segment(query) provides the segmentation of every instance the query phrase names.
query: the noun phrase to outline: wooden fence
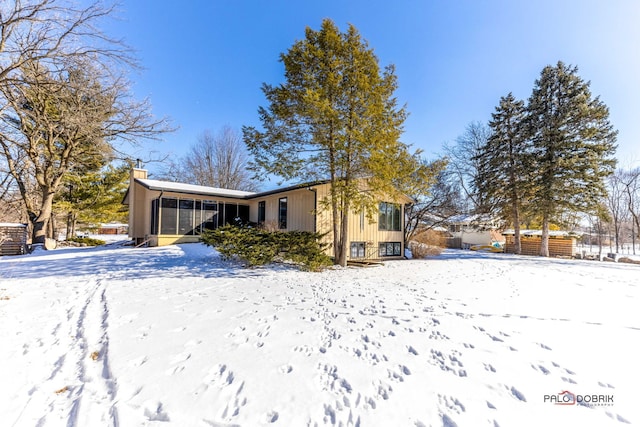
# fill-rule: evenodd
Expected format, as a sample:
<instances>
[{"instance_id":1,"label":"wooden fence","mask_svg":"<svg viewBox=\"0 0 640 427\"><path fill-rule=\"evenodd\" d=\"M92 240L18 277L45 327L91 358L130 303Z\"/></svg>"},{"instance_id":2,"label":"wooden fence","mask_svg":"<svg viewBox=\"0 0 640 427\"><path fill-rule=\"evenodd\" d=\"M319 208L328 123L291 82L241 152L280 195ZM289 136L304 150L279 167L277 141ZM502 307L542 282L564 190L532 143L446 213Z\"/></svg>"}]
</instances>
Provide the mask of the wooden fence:
<instances>
[{"instance_id":1,"label":"wooden fence","mask_svg":"<svg viewBox=\"0 0 640 427\"><path fill-rule=\"evenodd\" d=\"M9 255L19 255L27 253L27 227L23 224L16 224L0 223L0 256Z\"/></svg>"},{"instance_id":2,"label":"wooden fence","mask_svg":"<svg viewBox=\"0 0 640 427\"><path fill-rule=\"evenodd\" d=\"M573 257L577 252L576 238L572 237L558 237L550 236L549 241L549 256L553 257L557 256L568 257ZM541 238L538 236L521 236L521 254L526 255L532 255L536 256L540 255ZM506 235L506 240L505 251L508 253L514 253L514 235Z\"/></svg>"}]
</instances>

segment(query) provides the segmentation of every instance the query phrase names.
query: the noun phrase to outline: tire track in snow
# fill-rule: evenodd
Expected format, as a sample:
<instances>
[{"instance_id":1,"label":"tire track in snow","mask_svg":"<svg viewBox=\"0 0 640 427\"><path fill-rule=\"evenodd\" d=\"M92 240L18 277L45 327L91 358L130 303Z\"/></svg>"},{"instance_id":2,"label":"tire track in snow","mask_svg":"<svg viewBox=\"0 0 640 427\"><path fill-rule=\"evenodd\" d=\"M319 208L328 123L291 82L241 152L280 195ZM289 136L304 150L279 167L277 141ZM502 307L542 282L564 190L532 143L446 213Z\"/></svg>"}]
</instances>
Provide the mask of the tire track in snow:
<instances>
[{"instance_id":1,"label":"tire track in snow","mask_svg":"<svg viewBox=\"0 0 640 427\"><path fill-rule=\"evenodd\" d=\"M58 419L70 427L90 425L119 426L117 409L115 405L116 383L112 376L109 363L108 310L105 285L99 280L87 283L80 292L76 291L75 301L68 305L63 317L52 333L57 349L63 352L53 365L50 376L33 391L38 393L33 404L48 408L48 413L39 418L38 425L45 425Z\"/></svg>"},{"instance_id":2,"label":"tire track in snow","mask_svg":"<svg viewBox=\"0 0 640 427\"><path fill-rule=\"evenodd\" d=\"M74 400L69 417L69 425L105 425L118 426L118 413L115 404L115 398L117 390L116 381L113 379L109 363L109 354L108 319L109 313L106 295L106 287L102 281L98 280L92 288L78 316L75 340L76 344L76 363L79 380L82 384L71 394Z\"/></svg>"}]
</instances>

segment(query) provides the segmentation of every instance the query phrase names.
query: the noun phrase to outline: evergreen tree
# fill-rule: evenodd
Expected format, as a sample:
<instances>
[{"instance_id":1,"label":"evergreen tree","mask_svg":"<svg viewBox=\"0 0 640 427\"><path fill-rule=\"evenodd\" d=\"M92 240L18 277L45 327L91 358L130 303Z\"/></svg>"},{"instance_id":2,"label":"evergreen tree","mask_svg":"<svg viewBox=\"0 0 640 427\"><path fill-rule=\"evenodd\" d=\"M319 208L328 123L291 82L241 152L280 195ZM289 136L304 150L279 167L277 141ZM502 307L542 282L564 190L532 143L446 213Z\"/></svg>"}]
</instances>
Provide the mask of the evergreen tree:
<instances>
[{"instance_id":1,"label":"evergreen tree","mask_svg":"<svg viewBox=\"0 0 640 427\"><path fill-rule=\"evenodd\" d=\"M358 212L364 210L373 216L382 194L391 195L421 168L419 156L410 154L407 146L399 141L406 114L405 108L399 108L393 94L398 85L393 66L386 67L381 73L377 58L353 25L342 34L331 20L325 18L319 31L306 28L306 38L296 42L281 58L285 68L285 82L277 86L264 84L262 89L270 105L266 108L258 108L263 131L250 127L243 127L244 140L254 158L254 169L258 174L265 172L279 176L287 180L302 180L329 179L331 188L329 200L323 201L332 212L334 263L346 265L348 226L347 216L351 211ZM363 178L367 181L367 191L361 191Z\"/></svg>"},{"instance_id":2,"label":"evergreen tree","mask_svg":"<svg viewBox=\"0 0 640 427\"><path fill-rule=\"evenodd\" d=\"M68 191L61 191L55 200L54 209L58 211L67 212L67 239L74 236L77 222L92 225L114 221L127 222L127 212L123 207L122 202L128 186L129 171L131 165L127 164L116 166L110 164L99 170L86 171L81 174L69 174L65 176L64 185Z\"/></svg>"},{"instance_id":3,"label":"evergreen tree","mask_svg":"<svg viewBox=\"0 0 640 427\"><path fill-rule=\"evenodd\" d=\"M609 122L609 110L599 97L592 98L588 82L584 82L577 74L577 67L558 62L556 66L545 66L536 82L527 107L529 136L532 146L532 170L536 171L531 180L534 192L530 201L533 211L542 218L542 233L541 256L548 256L549 223L557 221L564 212L592 212L606 193L604 179L614 171L616 161L614 157L617 132Z\"/></svg>"},{"instance_id":4,"label":"evergreen tree","mask_svg":"<svg viewBox=\"0 0 640 427\"><path fill-rule=\"evenodd\" d=\"M505 219L509 218L514 227L515 235L515 253L521 253L520 230L522 204L526 199L526 192L529 173L526 160L528 151L528 146L523 130L525 114L524 102L516 99L510 92L506 97L502 97L489 125L492 132L478 155L474 159L478 166L478 171L475 177L475 185L479 193L486 195L485 202L489 210Z\"/></svg>"}]
</instances>

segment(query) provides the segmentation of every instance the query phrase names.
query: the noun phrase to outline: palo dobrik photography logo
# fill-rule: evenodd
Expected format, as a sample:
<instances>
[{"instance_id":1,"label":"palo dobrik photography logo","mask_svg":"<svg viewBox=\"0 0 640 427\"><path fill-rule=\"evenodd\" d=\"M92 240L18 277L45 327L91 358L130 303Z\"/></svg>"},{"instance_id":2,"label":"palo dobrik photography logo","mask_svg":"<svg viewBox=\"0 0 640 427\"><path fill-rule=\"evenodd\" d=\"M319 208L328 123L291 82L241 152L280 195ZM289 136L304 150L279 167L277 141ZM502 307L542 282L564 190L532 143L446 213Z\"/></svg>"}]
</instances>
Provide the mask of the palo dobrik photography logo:
<instances>
[{"instance_id":1,"label":"palo dobrik photography logo","mask_svg":"<svg viewBox=\"0 0 640 427\"><path fill-rule=\"evenodd\" d=\"M556 405L576 405L576 395L568 390L564 390L559 393L555 395L545 395L543 401L553 403Z\"/></svg>"},{"instance_id":2,"label":"palo dobrik photography logo","mask_svg":"<svg viewBox=\"0 0 640 427\"><path fill-rule=\"evenodd\" d=\"M614 395L590 394L583 395L573 393L567 390L564 390L556 394L544 395L544 403L551 403L555 405L562 405L566 406L575 405L587 406L591 407L598 406L613 406L614 400Z\"/></svg>"}]
</instances>

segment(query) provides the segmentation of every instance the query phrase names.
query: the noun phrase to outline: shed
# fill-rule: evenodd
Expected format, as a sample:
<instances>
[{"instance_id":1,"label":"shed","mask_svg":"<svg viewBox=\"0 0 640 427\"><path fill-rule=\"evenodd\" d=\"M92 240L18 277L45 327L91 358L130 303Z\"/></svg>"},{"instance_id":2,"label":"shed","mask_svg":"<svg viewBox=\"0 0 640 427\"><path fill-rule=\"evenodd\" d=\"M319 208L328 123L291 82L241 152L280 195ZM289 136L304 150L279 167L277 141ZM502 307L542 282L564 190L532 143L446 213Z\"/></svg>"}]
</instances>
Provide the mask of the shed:
<instances>
[{"instance_id":1,"label":"shed","mask_svg":"<svg viewBox=\"0 0 640 427\"><path fill-rule=\"evenodd\" d=\"M113 222L109 223L102 223L98 229L98 234L110 235L114 235L127 234L128 230L128 224L122 223Z\"/></svg>"},{"instance_id":2,"label":"shed","mask_svg":"<svg viewBox=\"0 0 640 427\"><path fill-rule=\"evenodd\" d=\"M577 251L577 240L581 235L580 233L567 231L555 230L549 230L549 256L555 257L560 256L572 257L576 255ZM538 256L540 253L542 230L520 230L521 242L521 254ZM515 245L515 234L514 230L507 230L502 233L506 239L505 252L510 253L514 253Z\"/></svg>"},{"instance_id":3,"label":"shed","mask_svg":"<svg viewBox=\"0 0 640 427\"><path fill-rule=\"evenodd\" d=\"M28 232L26 224L18 223L0 223L0 256L9 255L19 255L27 253L27 236Z\"/></svg>"}]
</instances>

